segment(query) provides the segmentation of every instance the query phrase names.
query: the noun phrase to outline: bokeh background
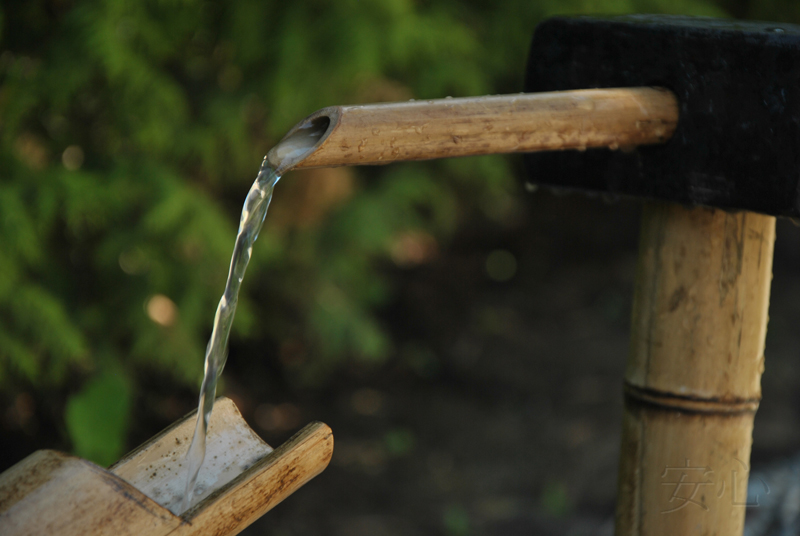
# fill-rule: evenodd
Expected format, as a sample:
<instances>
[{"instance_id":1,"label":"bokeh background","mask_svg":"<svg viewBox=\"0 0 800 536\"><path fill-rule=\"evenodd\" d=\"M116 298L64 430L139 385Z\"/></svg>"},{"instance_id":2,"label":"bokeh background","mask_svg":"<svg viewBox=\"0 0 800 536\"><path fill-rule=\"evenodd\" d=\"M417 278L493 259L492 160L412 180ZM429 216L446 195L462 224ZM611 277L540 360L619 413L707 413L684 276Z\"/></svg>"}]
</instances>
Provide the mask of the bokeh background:
<instances>
[{"instance_id":1,"label":"bokeh background","mask_svg":"<svg viewBox=\"0 0 800 536\"><path fill-rule=\"evenodd\" d=\"M552 15L588 13L671 13L800 22L800 4L791 0L363 0L357 1L29 0L2 3L0 16L0 471L38 448L60 448L106 465L194 408L202 372L203 352L227 270L241 204L264 154L295 122L324 105L520 92L528 45L537 22ZM611 534L625 359L640 206L630 201L605 202L522 191L520 160L511 156L294 172L281 180L245 279L220 392L234 399L252 427L275 446L310 420L325 420L335 430L336 451L330 469L247 531L246 535ZM800 303L800 232L790 221L780 221L763 400L756 424L753 465L770 466L800 450L798 423L800 335L793 320Z\"/></svg>"}]
</instances>

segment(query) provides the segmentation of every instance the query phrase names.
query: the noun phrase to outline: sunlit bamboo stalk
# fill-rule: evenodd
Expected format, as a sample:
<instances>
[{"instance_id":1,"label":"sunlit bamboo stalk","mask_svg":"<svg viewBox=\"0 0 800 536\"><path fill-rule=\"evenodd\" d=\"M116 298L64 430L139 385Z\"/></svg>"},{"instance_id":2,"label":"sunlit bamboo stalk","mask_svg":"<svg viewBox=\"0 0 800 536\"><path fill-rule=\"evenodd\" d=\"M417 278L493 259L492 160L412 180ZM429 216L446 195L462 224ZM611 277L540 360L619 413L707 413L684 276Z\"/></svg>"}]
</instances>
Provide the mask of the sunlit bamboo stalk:
<instances>
[{"instance_id":1,"label":"sunlit bamboo stalk","mask_svg":"<svg viewBox=\"0 0 800 536\"><path fill-rule=\"evenodd\" d=\"M325 107L297 124L267 156L280 175L291 169L351 165L387 164L391 162L477 155L606 147L612 149L662 143L671 137L678 122L678 103L673 94L658 87L586 90L400 102L358 106Z\"/></svg>"}]
</instances>

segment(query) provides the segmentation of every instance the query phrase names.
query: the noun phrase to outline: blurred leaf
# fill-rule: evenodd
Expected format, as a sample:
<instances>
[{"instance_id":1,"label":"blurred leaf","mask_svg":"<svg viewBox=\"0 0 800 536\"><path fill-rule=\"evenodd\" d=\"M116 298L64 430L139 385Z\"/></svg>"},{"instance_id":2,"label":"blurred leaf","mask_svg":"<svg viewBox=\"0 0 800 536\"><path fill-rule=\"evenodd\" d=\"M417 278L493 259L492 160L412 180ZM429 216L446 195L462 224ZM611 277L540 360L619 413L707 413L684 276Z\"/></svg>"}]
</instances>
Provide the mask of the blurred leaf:
<instances>
[{"instance_id":1,"label":"blurred leaf","mask_svg":"<svg viewBox=\"0 0 800 536\"><path fill-rule=\"evenodd\" d=\"M445 511L443 515L443 520L445 529L445 533L449 536L467 536L470 532L470 521L468 512L462 505L450 505Z\"/></svg>"},{"instance_id":2,"label":"blurred leaf","mask_svg":"<svg viewBox=\"0 0 800 536\"><path fill-rule=\"evenodd\" d=\"M405 428L396 428L387 432L384 437L387 449L391 455L400 457L408 455L414 450L416 442L416 437L412 430Z\"/></svg>"},{"instance_id":3,"label":"blurred leaf","mask_svg":"<svg viewBox=\"0 0 800 536\"><path fill-rule=\"evenodd\" d=\"M552 517L561 518L565 517L571 511L571 505L567 489L564 483L560 482L551 482L545 485L540 500L541 506L544 511Z\"/></svg>"},{"instance_id":4,"label":"blurred leaf","mask_svg":"<svg viewBox=\"0 0 800 536\"><path fill-rule=\"evenodd\" d=\"M108 466L119 458L126 446L125 439L130 416L132 387L130 381L121 370L109 370L90 380L81 391L69 399L66 409L66 424L76 455L90 460L102 466Z\"/></svg>"}]
</instances>

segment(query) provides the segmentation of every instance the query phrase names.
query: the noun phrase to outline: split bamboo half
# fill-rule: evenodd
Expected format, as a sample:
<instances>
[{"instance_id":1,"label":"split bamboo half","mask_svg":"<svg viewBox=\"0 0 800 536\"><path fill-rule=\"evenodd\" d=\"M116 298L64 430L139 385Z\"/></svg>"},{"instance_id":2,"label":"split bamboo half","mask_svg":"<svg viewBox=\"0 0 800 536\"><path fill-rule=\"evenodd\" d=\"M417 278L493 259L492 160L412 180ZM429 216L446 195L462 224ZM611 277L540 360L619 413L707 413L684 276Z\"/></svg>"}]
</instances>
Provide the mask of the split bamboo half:
<instances>
[{"instance_id":1,"label":"split bamboo half","mask_svg":"<svg viewBox=\"0 0 800 536\"><path fill-rule=\"evenodd\" d=\"M391 162L478 155L606 147L613 149L663 143L672 136L678 121L678 101L670 91L657 88L618 88L415 101L357 106L337 106L319 110L296 125L266 156L279 175L296 168L386 164Z\"/></svg>"},{"instance_id":2,"label":"split bamboo half","mask_svg":"<svg viewBox=\"0 0 800 536\"><path fill-rule=\"evenodd\" d=\"M48 534L67 536L230 536L238 533L326 468L332 454L333 438L330 428L322 423L311 423L274 451L249 428L230 399L220 398L215 404L210 423L206 466L217 465L200 480L204 488L188 510L177 515L171 512L180 496L186 477L180 468L193 431L195 415L190 414L147 442L107 470L85 460L55 451L37 451L0 475L0 533L4 536L36 536Z\"/></svg>"},{"instance_id":3,"label":"split bamboo half","mask_svg":"<svg viewBox=\"0 0 800 536\"><path fill-rule=\"evenodd\" d=\"M708 208L691 208L674 204L648 203L644 210L633 312L631 348L625 378L625 402L616 523L617 536L742 535L747 504L747 486L754 414L761 398L760 378L764 368L764 353L776 218L747 212L732 213Z\"/></svg>"}]
</instances>

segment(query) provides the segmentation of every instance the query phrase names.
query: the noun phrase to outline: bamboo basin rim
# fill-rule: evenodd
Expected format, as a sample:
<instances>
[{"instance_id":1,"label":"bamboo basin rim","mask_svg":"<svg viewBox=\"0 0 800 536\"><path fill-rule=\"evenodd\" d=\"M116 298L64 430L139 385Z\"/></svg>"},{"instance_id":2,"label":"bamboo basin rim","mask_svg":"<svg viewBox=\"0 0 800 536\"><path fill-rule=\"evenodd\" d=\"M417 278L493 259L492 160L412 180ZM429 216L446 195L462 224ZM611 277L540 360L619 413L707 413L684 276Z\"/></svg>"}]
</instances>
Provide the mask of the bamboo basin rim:
<instances>
[{"instance_id":1,"label":"bamboo basin rim","mask_svg":"<svg viewBox=\"0 0 800 536\"><path fill-rule=\"evenodd\" d=\"M208 510L222 497L233 494L244 485L279 463L286 463L281 459L291 454L299 445L313 437L317 440L333 444L333 433L328 425L320 421L312 421L294 434L291 438L267 454L237 476L224 487L218 489L198 503L188 509L180 515L183 520L190 523L200 514ZM329 463L332 456L332 447L321 457L321 463L314 476L323 470Z\"/></svg>"},{"instance_id":2,"label":"bamboo basin rim","mask_svg":"<svg viewBox=\"0 0 800 536\"><path fill-rule=\"evenodd\" d=\"M334 439L331 428L315 420L232 479L227 481L180 515L173 513L146 489L139 486L154 471L151 460L162 457L164 447L175 442L180 427L171 427L144 444L154 448L138 449L115 466L115 471L108 470L80 458L51 450L36 451L0 475L0 533L4 536L28 536L43 534L109 536L202 536L206 535L231 536L238 533L326 468L332 456ZM225 413L221 426L247 426L237 411ZM238 435L231 446L232 453L241 449ZM232 402L223 400L223 404L235 409ZM132 474L137 478L129 479L122 476Z\"/></svg>"}]
</instances>

